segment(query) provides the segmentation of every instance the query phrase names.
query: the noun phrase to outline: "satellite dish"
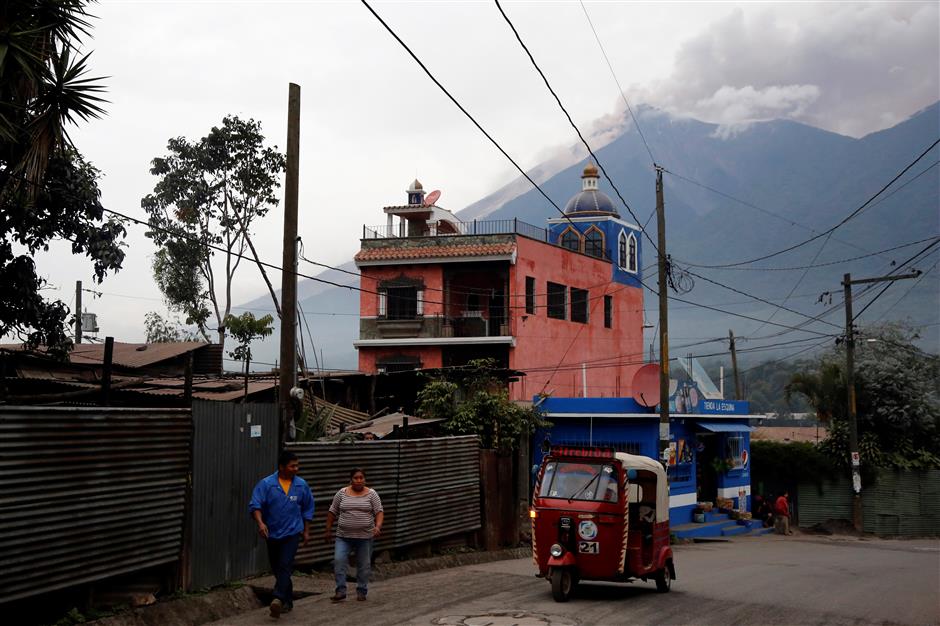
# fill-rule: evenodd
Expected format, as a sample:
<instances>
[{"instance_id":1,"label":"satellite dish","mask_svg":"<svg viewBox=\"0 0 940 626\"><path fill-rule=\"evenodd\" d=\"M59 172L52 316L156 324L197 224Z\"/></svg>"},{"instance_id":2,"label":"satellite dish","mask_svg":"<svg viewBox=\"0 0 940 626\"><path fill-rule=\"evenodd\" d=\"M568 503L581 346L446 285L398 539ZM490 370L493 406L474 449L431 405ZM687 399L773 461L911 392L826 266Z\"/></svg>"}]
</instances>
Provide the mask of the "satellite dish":
<instances>
[{"instance_id":1,"label":"satellite dish","mask_svg":"<svg viewBox=\"0 0 940 626\"><path fill-rule=\"evenodd\" d=\"M659 365L651 363L641 366L634 375L631 384L633 397L639 404L648 408L656 406L659 402Z\"/></svg>"},{"instance_id":2,"label":"satellite dish","mask_svg":"<svg viewBox=\"0 0 940 626\"><path fill-rule=\"evenodd\" d=\"M442 193L438 190L434 190L428 194L423 205L428 206L432 206L440 197Z\"/></svg>"}]
</instances>

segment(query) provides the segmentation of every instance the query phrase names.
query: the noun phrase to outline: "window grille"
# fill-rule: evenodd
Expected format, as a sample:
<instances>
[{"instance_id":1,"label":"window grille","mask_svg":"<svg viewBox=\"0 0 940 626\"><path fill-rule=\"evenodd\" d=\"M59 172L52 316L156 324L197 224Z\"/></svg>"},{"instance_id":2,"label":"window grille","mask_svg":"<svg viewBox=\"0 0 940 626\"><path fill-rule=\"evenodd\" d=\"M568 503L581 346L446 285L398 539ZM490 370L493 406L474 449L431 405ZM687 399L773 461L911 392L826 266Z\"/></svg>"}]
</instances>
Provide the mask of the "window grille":
<instances>
[{"instance_id":1,"label":"window grille","mask_svg":"<svg viewBox=\"0 0 940 626\"><path fill-rule=\"evenodd\" d=\"M535 314L536 305L535 302L535 278L527 276L525 280L525 310L526 314Z\"/></svg>"},{"instance_id":2,"label":"window grille","mask_svg":"<svg viewBox=\"0 0 940 626\"><path fill-rule=\"evenodd\" d=\"M596 228L592 227L585 235L585 254L600 258L604 258L604 238L602 232Z\"/></svg>"},{"instance_id":3,"label":"window grille","mask_svg":"<svg viewBox=\"0 0 940 626\"><path fill-rule=\"evenodd\" d=\"M743 447L743 437L728 437L726 446L728 454L728 458L733 464L733 468L737 469L743 466L742 461L741 454Z\"/></svg>"},{"instance_id":4,"label":"window grille","mask_svg":"<svg viewBox=\"0 0 940 626\"><path fill-rule=\"evenodd\" d=\"M581 247L581 236L575 231L571 229L567 229L563 234L561 238L561 246L576 252L580 251Z\"/></svg>"}]
</instances>

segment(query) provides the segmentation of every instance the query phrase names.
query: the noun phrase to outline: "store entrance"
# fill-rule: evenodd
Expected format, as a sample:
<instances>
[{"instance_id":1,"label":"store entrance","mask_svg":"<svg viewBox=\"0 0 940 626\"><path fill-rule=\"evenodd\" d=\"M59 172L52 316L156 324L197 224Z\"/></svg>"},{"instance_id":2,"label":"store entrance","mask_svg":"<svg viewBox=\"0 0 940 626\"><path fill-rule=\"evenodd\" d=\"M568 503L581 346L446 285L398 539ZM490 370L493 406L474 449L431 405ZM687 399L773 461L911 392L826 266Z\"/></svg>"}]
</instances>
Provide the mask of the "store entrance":
<instances>
[{"instance_id":1,"label":"store entrance","mask_svg":"<svg viewBox=\"0 0 940 626\"><path fill-rule=\"evenodd\" d=\"M696 434L697 445L696 464L696 481L697 501L702 502L716 502L718 491L718 473L715 467L716 460L720 458L718 437L714 433L706 432L700 432Z\"/></svg>"}]
</instances>

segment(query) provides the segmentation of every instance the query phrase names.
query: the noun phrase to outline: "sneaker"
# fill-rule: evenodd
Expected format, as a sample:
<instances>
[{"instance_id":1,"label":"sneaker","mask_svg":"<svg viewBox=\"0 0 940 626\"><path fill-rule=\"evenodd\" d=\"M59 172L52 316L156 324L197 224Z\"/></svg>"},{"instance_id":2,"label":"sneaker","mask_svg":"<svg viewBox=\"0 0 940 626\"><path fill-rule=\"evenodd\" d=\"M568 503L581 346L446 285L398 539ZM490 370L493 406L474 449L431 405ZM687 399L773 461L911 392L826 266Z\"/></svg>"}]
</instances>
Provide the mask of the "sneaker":
<instances>
[{"instance_id":1,"label":"sneaker","mask_svg":"<svg viewBox=\"0 0 940 626\"><path fill-rule=\"evenodd\" d=\"M368 599L367 598L366 594L361 592L357 592L357 601L365 601Z\"/></svg>"},{"instance_id":2,"label":"sneaker","mask_svg":"<svg viewBox=\"0 0 940 626\"><path fill-rule=\"evenodd\" d=\"M337 592L332 596L331 596L330 600L335 603L341 602L346 600L346 595L338 592Z\"/></svg>"},{"instance_id":3,"label":"sneaker","mask_svg":"<svg viewBox=\"0 0 940 626\"><path fill-rule=\"evenodd\" d=\"M276 598L270 603L270 617L277 619L279 618L284 608L283 603L280 599Z\"/></svg>"}]
</instances>

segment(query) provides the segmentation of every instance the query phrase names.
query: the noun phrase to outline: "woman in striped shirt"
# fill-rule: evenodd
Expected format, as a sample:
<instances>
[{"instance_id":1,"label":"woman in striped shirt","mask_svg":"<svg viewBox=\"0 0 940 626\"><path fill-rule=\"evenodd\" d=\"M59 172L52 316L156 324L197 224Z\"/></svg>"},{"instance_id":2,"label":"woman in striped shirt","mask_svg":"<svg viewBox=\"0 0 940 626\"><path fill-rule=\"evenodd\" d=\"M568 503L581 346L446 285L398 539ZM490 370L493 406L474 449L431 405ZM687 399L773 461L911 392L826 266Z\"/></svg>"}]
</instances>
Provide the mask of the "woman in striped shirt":
<instances>
[{"instance_id":1,"label":"woman in striped shirt","mask_svg":"<svg viewBox=\"0 0 940 626\"><path fill-rule=\"evenodd\" d=\"M357 558L357 600L366 601L368 586L368 580L371 573L371 559L373 539L379 536L384 518L383 508L378 494L366 485L365 472L355 467L350 473L350 484L342 488L335 494L326 519L326 541L330 541L333 524L337 521L336 539L334 553L334 569L336 588L332 601L339 602L346 599L346 577L349 553L355 551Z\"/></svg>"}]
</instances>

